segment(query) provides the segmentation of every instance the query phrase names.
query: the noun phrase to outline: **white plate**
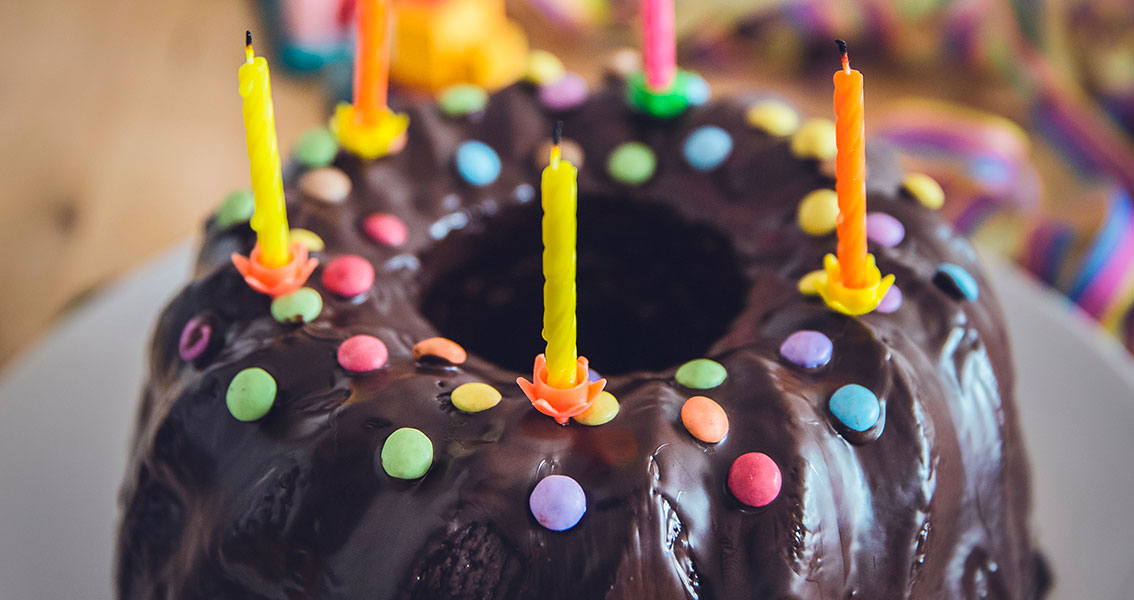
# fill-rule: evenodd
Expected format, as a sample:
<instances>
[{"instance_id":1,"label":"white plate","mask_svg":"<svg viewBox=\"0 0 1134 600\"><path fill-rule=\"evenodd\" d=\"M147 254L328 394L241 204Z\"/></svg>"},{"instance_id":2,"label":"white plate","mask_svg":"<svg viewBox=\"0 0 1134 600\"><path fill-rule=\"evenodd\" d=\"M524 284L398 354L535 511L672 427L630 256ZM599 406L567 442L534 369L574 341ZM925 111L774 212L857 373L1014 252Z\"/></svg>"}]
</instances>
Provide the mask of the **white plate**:
<instances>
[{"instance_id":1,"label":"white plate","mask_svg":"<svg viewBox=\"0 0 1134 600\"><path fill-rule=\"evenodd\" d=\"M194 253L186 243L102 294L74 314L8 370L0 382L0 518L0 599L76 598L95 599L112 597L112 562L117 513L116 496L126 457L126 442L132 428L150 330L158 311L187 278ZM1128 461L1134 456L1134 363L1080 315L1068 310L1060 297L1036 286L1009 266L992 264L1015 346L1019 375L1018 399L1033 465L1036 532L1057 576L1056 598L1105 600L1127 598L1134 581L1134 541L1128 525L1134 505L1134 481Z\"/></svg>"}]
</instances>

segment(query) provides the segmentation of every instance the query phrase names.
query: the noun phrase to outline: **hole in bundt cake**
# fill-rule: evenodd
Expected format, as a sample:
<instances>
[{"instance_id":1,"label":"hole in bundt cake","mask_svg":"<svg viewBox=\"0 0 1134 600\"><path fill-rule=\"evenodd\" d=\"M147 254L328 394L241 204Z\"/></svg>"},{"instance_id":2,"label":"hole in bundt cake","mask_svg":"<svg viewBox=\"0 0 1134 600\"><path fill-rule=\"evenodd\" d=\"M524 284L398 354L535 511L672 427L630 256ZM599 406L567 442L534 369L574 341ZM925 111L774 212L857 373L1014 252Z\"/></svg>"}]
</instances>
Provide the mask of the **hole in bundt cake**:
<instances>
[{"instance_id":1,"label":"hole in bundt cake","mask_svg":"<svg viewBox=\"0 0 1134 600\"><path fill-rule=\"evenodd\" d=\"M706 225L691 223L664 206L607 197L580 197L578 239L578 349L598 372L605 375L664 369L701 355L722 335L742 308L747 286L727 237ZM538 201L508 209L449 235L424 257L422 311L442 334L501 367L523 373L530 371L534 356L543 350L542 327L541 212Z\"/></svg>"}]
</instances>

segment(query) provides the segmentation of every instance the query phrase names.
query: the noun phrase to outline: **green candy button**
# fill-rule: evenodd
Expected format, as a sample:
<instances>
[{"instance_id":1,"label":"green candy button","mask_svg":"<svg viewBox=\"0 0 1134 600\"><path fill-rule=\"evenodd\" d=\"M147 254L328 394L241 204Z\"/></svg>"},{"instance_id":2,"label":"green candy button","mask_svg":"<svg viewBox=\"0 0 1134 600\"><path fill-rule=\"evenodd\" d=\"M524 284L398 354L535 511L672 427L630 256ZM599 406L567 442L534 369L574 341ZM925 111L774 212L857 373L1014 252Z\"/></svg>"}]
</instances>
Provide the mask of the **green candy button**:
<instances>
[{"instance_id":1,"label":"green candy button","mask_svg":"<svg viewBox=\"0 0 1134 600\"><path fill-rule=\"evenodd\" d=\"M320 127L308 130L302 134L293 152L293 156L296 161L308 167L315 168L326 167L332 163L338 151L338 144L333 134L325 128Z\"/></svg>"},{"instance_id":2,"label":"green candy button","mask_svg":"<svg viewBox=\"0 0 1134 600\"><path fill-rule=\"evenodd\" d=\"M676 370L675 378L680 385L691 389L710 389L721 385L727 377L727 371L721 364L710 359L701 358L688 361Z\"/></svg>"},{"instance_id":3,"label":"green candy button","mask_svg":"<svg viewBox=\"0 0 1134 600\"><path fill-rule=\"evenodd\" d=\"M443 90L438 97L438 104L441 112L447 116L456 117L482 111L488 103L488 94L483 88L468 84L457 84Z\"/></svg>"},{"instance_id":4,"label":"green candy button","mask_svg":"<svg viewBox=\"0 0 1134 600\"><path fill-rule=\"evenodd\" d=\"M625 142L615 148L608 158L607 165L608 172L614 180L627 185L639 185L650 179L656 170L656 156L649 146L640 142Z\"/></svg>"},{"instance_id":5,"label":"green candy button","mask_svg":"<svg viewBox=\"0 0 1134 600\"><path fill-rule=\"evenodd\" d=\"M308 323L317 318L323 308L323 302L320 294L312 288L302 287L292 292L280 296L273 300L270 308L273 318L281 323Z\"/></svg>"},{"instance_id":6,"label":"green candy button","mask_svg":"<svg viewBox=\"0 0 1134 600\"><path fill-rule=\"evenodd\" d=\"M274 403L277 390L277 386L273 377L263 369L255 367L242 370L232 379L226 393L226 405L233 417L242 422L256 421L266 415Z\"/></svg>"},{"instance_id":7,"label":"green candy button","mask_svg":"<svg viewBox=\"0 0 1134 600\"><path fill-rule=\"evenodd\" d=\"M382 468L390 477L409 480L423 477L429 469L433 460L433 446L429 438L418 429L403 427L393 432L386 440L381 450L380 457Z\"/></svg>"},{"instance_id":8,"label":"green candy button","mask_svg":"<svg viewBox=\"0 0 1134 600\"><path fill-rule=\"evenodd\" d=\"M249 221L254 213L254 197L252 192L247 190L237 190L228 194L216 212L215 216L217 226L222 229L227 229L235 225Z\"/></svg>"}]
</instances>

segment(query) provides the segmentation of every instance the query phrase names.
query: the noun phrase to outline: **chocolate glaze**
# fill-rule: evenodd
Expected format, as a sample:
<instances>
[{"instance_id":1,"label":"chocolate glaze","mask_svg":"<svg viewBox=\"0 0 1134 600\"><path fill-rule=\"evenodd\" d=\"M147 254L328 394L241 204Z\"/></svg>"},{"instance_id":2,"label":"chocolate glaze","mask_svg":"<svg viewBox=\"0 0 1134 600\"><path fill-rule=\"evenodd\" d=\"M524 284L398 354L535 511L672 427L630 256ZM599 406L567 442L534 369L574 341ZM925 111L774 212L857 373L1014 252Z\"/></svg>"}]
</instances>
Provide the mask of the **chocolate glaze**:
<instances>
[{"instance_id":1,"label":"chocolate glaze","mask_svg":"<svg viewBox=\"0 0 1134 600\"><path fill-rule=\"evenodd\" d=\"M210 222L195 277L159 318L122 501L117 578L121 598L601 598L616 599L955 598L1033 599L1040 595L1042 573L1028 533L1028 476L1012 396L1012 369L999 309L968 244L936 215L899 191L900 171L882 147L869 146L869 205L901 220L908 235L896 248L871 247L884 273L895 273L905 301L897 312L855 318L837 314L796 291L797 278L819 266L835 239L806 237L794 224L795 205L808 191L834 183L817 162L793 157L786 143L744 125L745 97L710 103L668 123L631 114L616 83L609 83L578 110L561 116L545 112L531 88L519 84L493 95L483 115L445 119L434 106L414 107L406 150L370 164L342 154L335 163L352 177L355 188L346 203L332 206L301 195L293 171L286 177L291 225L314 230L327 241L321 260L352 252L375 263L378 281L362 299L344 300L322 289L318 270L309 284L324 293L322 316L303 326L281 325L269 316L269 299L244 285L227 256L250 250L255 238L246 225L223 231ZM692 251L689 259L637 282L671 299L683 283L703 289L714 281L689 272L717 270L729 290L701 307L713 318L687 330L689 342L652 330L638 346L612 346L607 359L657 348L662 358L622 362L607 386L622 402L619 416L602 427L560 426L532 408L514 383L539 348L537 326L515 351L482 339L456 339L474 351L461 367L413 361L414 342L463 325L477 313L443 310L445 303L490 302L457 285L477 279L466 252L478 238L488 245L508 218L531 219L538 176L531 157L558 117L587 155L579 180L581 209L602 217L601 203L631 203L642 209L643 233L623 232L627 249L656 230L651 208L687 225L685 239L725 243L708 254ZM702 355L717 359L729 370L723 386L706 392L728 411L732 427L726 440L712 446L695 441L679 423L680 406L692 394L672 379L678 362ZM553 473L571 475L587 493L588 511L579 524L567 532L544 531L527 511L528 494L541 477ZM761 510L740 505L726 489L727 468L736 457L751 450L769 454L783 471L780 497ZM375 453L394 428L417 427L433 440L436 458L429 473L419 481L393 480L375 467ZM241 424L227 413L223 392L239 369L264 367L279 382L276 404L262 421ZM831 393L848 382L876 391L884 407L881 423L863 434L838 429L825 406ZM715 124L732 133L735 150L718 169L702 174L684 165L679 145L693 127ZM643 186L627 189L606 175L605 158L617 143L645 141L658 153L658 173ZM498 181L481 189L464 184L451 167L456 145L464 139L482 139L500 153L504 166ZM777 348L788 335L802 328L821 330L835 342L832 362L809 372L780 359ZM378 336L389 346L389 365L371 374L350 375L335 363L339 342L359 332ZM185 322L208 313L224 345L193 365L179 360L176 341ZM409 224L410 239L398 250L375 245L358 228L362 217L374 211L395 213ZM480 414L461 414L447 401L451 389L466 381L488 381L505 395L499 406ZM982 284L979 301L958 301L931 281L942 262L961 264ZM539 243L513 262L515 286L491 286L512 307L531 295L531 268L516 266L539 257ZM581 268L581 314L595 301ZM581 317L580 350L587 355L587 330L600 317ZM692 295L689 319L704 319ZM597 259L581 246L581 265ZM695 262L707 255L721 258L711 266Z\"/></svg>"}]
</instances>

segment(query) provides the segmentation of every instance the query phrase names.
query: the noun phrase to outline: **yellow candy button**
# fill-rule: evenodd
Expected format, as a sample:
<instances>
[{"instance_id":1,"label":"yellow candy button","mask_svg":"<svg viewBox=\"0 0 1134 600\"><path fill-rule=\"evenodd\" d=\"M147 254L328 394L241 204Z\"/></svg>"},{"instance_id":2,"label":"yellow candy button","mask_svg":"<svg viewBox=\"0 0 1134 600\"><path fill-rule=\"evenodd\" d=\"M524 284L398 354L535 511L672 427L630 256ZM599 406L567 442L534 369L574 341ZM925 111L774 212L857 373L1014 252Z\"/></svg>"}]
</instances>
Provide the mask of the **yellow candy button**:
<instances>
[{"instance_id":1,"label":"yellow candy button","mask_svg":"<svg viewBox=\"0 0 1134 600\"><path fill-rule=\"evenodd\" d=\"M543 50L534 50L529 53L525 75L525 79L537 85L544 85L552 83L559 79L564 73L564 64L553 54Z\"/></svg>"},{"instance_id":2,"label":"yellow candy button","mask_svg":"<svg viewBox=\"0 0 1134 600\"><path fill-rule=\"evenodd\" d=\"M926 207L935 210L939 209L943 206L945 198L944 192L939 183L927 175L919 173L911 173L904 178L903 183L903 187L916 199Z\"/></svg>"},{"instance_id":3,"label":"yellow candy button","mask_svg":"<svg viewBox=\"0 0 1134 600\"><path fill-rule=\"evenodd\" d=\"M801 277L797 285L800 293L811 296L818 295L817 281L827 276L824 270L820 269L809 272Z\"/></svg>"},{"instance_id":4,"label":"yellow candy button","mask_svg":"<svg viewBox=\"0 0 1134 600\"><path fill-rule=\"evenodd\" d=\"M475 413L489 409L497 405L501 399L501 393L493 387L485 383L477 382L469 382L461 385L454 389L451 395L451 402L457 409L467 413Z\"/></svg>"},{"instance_id":5,"label":"yellow candy button","mask_svg":"<svg viewBox=\"0 0 1134 600\"><path fill-rule=\"evenodd\" d=\"M807 194L799 203L797 209L797 222L800 228L807 234L811 236L826 236L836 229L839 211L836 191L828 189L817 189Z\"/></svg>"},{"instance_id":6,"label":"yellow candy button","mask_svg":"<svg viewBox=\"0 0 1134 600\"><path fill-rule=\"evenodd\" d=\"M325 244L321 237L309 230L303 229L291 229L289 233L291 243L302 243L310 252L318 252L324 250Z\"/></svg>"},{"instance_id":7,"label":"yellow candy button","mask_svg":"<svg viewBox=\"0 0 1134 600\"><path fill-rule=\"evenodd\" d=\"M837 153L835 123L828 119L814 118L805 120L791 138L790 148L793 154L802 158L810 158L822 160L835 157Z\"/></svg>"},{"instance_id":8,"label":"yellow candy button","mask_svg":"<svg viewBox=\"0 0 1134 600\"><path fill-rule=\"evenodd\" d=\"M616 398L610 393L606 391L601 391L589 408L581 414L574 417L574 420L584 425L591 426L597 426L605 424L611 421L619 412L620 406Z\"/></svg>"},{"instance_id":9,"label":"yellow candy button","mask_svg":"<svg viewBox=\"0 0 1134 600\"><path fill-rule=\"evenodd\" d=\"M750 126L777 137L784 137L792 134L800 127L800 117L794 108L782 101L776 100L765 100L751 105L747 110L745 115L746 121Z\"/></svg>"}]
</instances>

